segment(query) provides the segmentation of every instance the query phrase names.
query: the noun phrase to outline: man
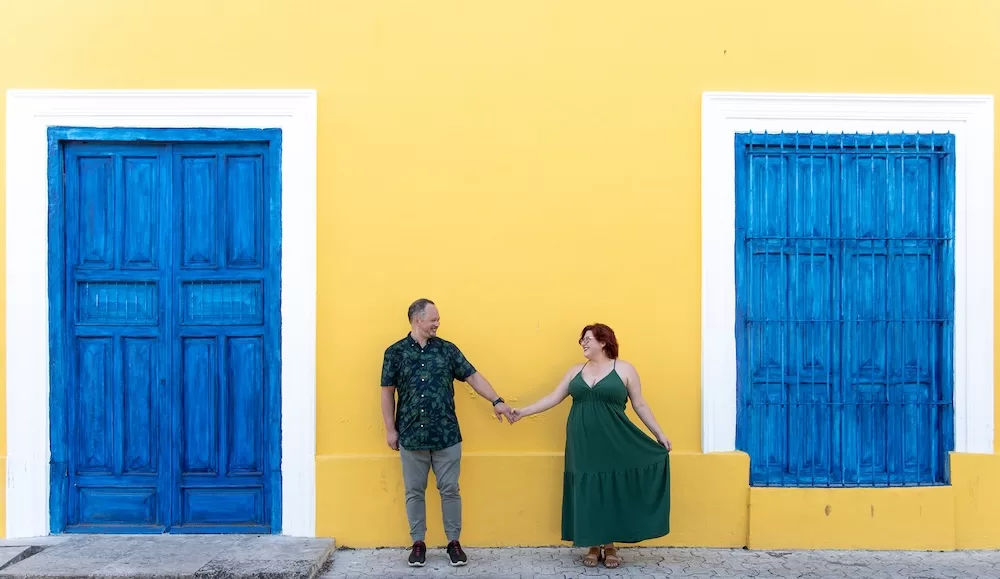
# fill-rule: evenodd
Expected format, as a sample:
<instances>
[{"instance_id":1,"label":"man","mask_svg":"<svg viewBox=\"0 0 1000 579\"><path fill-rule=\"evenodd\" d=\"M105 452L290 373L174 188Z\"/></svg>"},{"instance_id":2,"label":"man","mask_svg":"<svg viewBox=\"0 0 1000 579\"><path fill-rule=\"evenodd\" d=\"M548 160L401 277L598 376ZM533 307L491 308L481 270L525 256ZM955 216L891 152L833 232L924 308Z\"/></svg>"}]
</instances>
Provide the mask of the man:
<instances>
[{"instance_id":1,"label":"man","mask_svg":"<svg viewBox=\"0 0 1000 579\"><path fill-rule=\"evenodd\" d=\"M429 471L433 467L441 499L444 529L449 542L446 550L453 567L467 564L467 557L459 542L461 527L461 498L459 492L459 481L462 438L455 409L453 380L465 381L481 396L492 402L497 419L502 422L502 416L512 420L510 407L499 397L485 377L477 371L454 344L437 337L441 319L436 305L429 299L418 299L407 309L411 330L406 337L390 346L385 351L381 380L381 406L389 447L400 452L405 490L406 510L413 542L408 562L411 567L424 566L426 561L426 519L425 496Z\"/></svg>"}]
</instances>

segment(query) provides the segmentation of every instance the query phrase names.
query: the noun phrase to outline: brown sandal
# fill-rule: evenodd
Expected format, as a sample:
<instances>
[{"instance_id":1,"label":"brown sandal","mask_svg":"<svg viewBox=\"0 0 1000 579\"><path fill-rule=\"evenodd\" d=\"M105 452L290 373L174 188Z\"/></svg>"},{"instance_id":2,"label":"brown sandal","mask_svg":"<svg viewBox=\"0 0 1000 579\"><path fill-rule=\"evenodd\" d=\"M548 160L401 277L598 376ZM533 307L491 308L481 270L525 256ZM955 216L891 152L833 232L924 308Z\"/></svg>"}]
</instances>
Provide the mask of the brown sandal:
<instances>
[{"instance_id":1,"label":"brown sandal","mask_svg":"<svg viewBox=\"0 0 1000 579\"><path fill-rule=\"evenodd\" d=\"M614 547L604 547L604 566L608 568L617 568L621 564L621 560L617 553L617 549Z\"/></svg>"},{"instance_id":2,"label":"brown sandal","mask_svg":"<svg viewBox=\"0 0 1000 579\"><path fill-rule=\"evenodd\" d=\"M591 547L588 552L583 558L583 565L586 567L596 567L601 558L601 549L598 547Z\"/></svg>"}]
</instances>

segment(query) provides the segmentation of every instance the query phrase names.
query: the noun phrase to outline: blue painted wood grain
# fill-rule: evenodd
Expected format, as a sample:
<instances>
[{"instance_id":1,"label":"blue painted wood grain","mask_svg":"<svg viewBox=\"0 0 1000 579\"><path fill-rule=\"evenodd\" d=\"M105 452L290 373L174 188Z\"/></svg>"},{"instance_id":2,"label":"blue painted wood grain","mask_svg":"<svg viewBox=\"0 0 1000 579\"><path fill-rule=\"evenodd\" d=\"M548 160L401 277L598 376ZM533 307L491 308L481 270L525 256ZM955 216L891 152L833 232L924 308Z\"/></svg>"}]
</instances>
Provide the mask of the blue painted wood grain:
<instances>
[{"instance_id":1,"label":"blue painted wood grain","mask_svg":"<svg viewBox=\"0 0 1000 579\"><path fill-rule=\"evenodd\" d=\"M751 484L769 486L886 486L946 484L948 451L953 448L954 196L954 135L745 134L735 136L736 246L737 446L751 455Z\"/></svg>"},{"instance_id":2,"label":"blue painted wood grain","mask_svg":"<svg viewBox=\"0 0 1000 579\"><path fill-rule=\"evenodd\" d=\"M281 532L280 446L280 130L147 129L86 129L53 127L49 130L49 225L52 481L51 532Z\"/></svg>"}]
</instances>

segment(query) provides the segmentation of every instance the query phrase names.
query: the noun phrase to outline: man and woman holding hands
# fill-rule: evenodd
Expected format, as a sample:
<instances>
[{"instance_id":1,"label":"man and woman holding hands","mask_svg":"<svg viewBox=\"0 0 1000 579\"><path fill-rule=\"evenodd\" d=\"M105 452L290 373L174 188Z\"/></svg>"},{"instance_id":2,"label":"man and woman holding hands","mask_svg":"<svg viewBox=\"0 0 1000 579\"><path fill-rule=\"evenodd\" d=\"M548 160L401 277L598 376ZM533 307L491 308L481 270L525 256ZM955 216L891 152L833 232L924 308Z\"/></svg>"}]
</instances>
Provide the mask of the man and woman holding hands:
<instances>
[{"instance_id":1,"label":"man and woman holding hands","mask_svg":"<svg viewBox=\"0 0 1000 579\"><path fill-rule=\"evenodd\" d=\"M671 446L643 396L639 376L634 366L618 357L618 345L614 332L604 324L587 325L578 337L584 361L571 367L551 393L524 408L511 409L454 344L437 336L441 316L434 302L420 298L407 310L411 328L407 336L386 348L381 377L381 405L389 447L400 452L410 533L413 543L408 561L411 567L426 564L426 523L425 494L430 469L434 470L441 499L444 529L448 542L446 552L453 566L465 565L469 559L460 544L462 509L459 483L462 438L455 409L453 380L466 381L479 395L491 402L498 419L515 423L522 418L547 411L571 396L572 406L567 420L562 509L562 540L589 548L581 562L591 568L600 562L612 569L621 563L614 542L633 543L669 534L670 487L669 454ZM628 400L653 438L635 426L624 413Z\"/></svg>"}]
</instances>

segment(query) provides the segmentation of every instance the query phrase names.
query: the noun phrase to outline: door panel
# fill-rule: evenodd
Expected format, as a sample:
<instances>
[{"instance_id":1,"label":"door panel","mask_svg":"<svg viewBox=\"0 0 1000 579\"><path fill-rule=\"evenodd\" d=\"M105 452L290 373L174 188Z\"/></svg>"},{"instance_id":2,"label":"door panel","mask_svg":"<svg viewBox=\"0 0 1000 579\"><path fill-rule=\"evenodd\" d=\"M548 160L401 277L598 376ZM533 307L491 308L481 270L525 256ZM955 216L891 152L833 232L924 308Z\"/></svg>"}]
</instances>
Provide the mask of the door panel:
<instances>
[{"instance_id":1,"label":"door panel","mask_svg":"<svg viewBox=\"0 0 1000 579\"><path fill-rule=\"evenodd\" d=\"M267 234L263 200L266 194L266 146L247 144L212 146L195 144L174 146L174 181L181 184L182 211L176 217L179 260L173 273L179 288L178 316L174 321L177 385L175 415L181 435L173 527L175 531L203 531L218 525L255 531L270 526L270 495L265 424L269 409L265 392L270 384L265 363L269 345L265 328L269 321L265 301L269 278L263 240ZM212 219L200 214L214 210Z\"/></svg>"},{"instance_id":2,"label":"door panel","mask_svg":"<svg viewBox=\"0 0 1000 579\"><path fill-rule=\"evenodd\" d=\"M102 529L133 532L162 532L169 522L169 431L163 421L169 394L162 381L167 364L169 284L162 257L169 247L165 224L158 218L169 195L170 161L166 146L115 146L72 143L64 148L66 201L66 312L70 334L67 393L69 449L67 531L90 532Z\"/></svg>"}]
</instances>

